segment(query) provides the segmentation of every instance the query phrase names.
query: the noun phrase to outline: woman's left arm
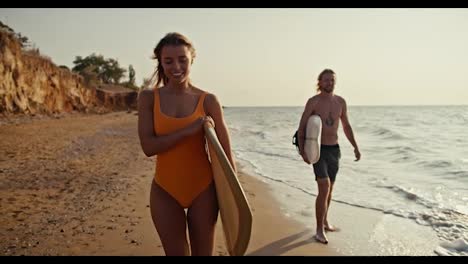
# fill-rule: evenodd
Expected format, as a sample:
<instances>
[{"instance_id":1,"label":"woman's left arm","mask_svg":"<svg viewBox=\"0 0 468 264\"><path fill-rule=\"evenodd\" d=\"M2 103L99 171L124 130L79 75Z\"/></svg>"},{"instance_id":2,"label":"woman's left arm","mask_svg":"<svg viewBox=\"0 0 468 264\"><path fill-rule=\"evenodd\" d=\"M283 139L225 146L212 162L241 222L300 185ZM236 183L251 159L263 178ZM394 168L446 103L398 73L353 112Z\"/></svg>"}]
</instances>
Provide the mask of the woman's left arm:
<instances>
[{"instance_id":1,"label":"woman's left arm","mask_svg":"<svg viewBox=\"0 0 468 264\"><path fill-rule=\"evenodd\" d=\"M229 133L228 128L225 122L224 117L223 111L218 99L214 94L207 94L204 103L204 108L207 116L210 116L213 120L215 124L215 130L218 138L235 172L237 172L235 161L234 157L231 150L231 142Z\"/></svg>"}]
</instances>

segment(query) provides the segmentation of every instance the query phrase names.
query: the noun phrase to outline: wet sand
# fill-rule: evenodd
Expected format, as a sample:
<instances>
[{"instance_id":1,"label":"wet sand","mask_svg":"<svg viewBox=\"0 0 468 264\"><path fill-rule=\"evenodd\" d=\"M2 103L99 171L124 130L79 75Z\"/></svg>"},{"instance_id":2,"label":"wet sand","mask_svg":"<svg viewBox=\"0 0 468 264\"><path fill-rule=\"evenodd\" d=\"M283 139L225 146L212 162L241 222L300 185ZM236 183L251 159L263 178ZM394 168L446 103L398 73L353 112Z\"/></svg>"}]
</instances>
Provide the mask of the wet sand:
<instances>
[{"instance_id":1,"label":"wet sand","mask_svg":"<svg viewBox=\"0 0 468 264\"><path fill-rule=\"evenodd\" d=\"M147 158L141 150L137 134L137 117L135 111L100 114L70 114L47 117L0 117L0 221L2 225L0 232L0 255L66 255L163 256L164 252L150 216L149 203L149 193L155 166L154 157ZM330 255L373 255L395 237L377 241L371 239L374 233L389 225L381 225L386 221L392 226L397 220L388 221L382 214L368 210L336 204L329 213L345 231L329 235L330 242L327 246L313 240L315 215L310 216L311 224L306 226L283 214L270 189L270 185L242 172L240 167L239 179L245 190L253 211L254 220L251 240L246 255L300 255L307 256ZM217 226L214 255L228 255L224 242L221 219ZM404 250L407 245L398 243L396 250ZM404 224L396 228L397 232L404 227L411 228L411 225ZM356 225L355 217L359 217L360 225ZM415 232L415 235L426 234Z\"/></svg>"}]
</instances>

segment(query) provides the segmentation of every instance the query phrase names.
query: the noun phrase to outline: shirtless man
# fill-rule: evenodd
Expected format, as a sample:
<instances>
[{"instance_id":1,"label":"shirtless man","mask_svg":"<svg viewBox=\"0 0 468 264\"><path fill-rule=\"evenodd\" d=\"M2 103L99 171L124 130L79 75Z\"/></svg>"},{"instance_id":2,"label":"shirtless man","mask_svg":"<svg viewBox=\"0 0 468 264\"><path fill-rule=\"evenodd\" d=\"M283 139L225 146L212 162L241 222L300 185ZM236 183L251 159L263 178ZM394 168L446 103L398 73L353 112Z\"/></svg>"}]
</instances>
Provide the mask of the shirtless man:
<instances>
[{"instance_id":1,"label":"shirtless man","mask_svg":"<svg viewBox=\"0 0 468 264\"><path fill-rule=\"evenodd\" d=\"M327 244L328 240L324 231L335 231L339 230L328 222L327 215L331 200L333 187L339 167L339 161L341 157L340 148L338 144L338 135L339 119L342 123L344 132L347 138L354 148L355 161L360 160L361 155L353 134L353 132L347 116L347 107L345 99L333 93L336 79L335 74L331 69L325 69L319 74L318 79L317 90L318 94L310 98L307 102L300 123L298 131L298 140L300 153L305 162L311 164L304 152L304 145L305 129L308 118L312 115L317 115L321 117L322 123L321 148L320 160L313 164L314 172L318 187L318 194L316 200L316 220L317 222L315 239L319 242Z\"/></svg>"}]
</instances>

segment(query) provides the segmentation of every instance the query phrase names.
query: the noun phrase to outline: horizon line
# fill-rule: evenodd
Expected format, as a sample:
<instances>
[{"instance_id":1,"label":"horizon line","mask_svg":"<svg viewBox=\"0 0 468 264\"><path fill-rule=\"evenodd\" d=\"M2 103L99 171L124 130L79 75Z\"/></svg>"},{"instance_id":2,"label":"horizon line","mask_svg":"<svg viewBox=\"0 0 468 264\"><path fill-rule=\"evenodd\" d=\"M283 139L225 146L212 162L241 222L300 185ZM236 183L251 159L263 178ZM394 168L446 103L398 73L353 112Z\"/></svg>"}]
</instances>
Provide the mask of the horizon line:
<instances>
[{"instance_id":1,"label":"horizon line","mask_svg":"<svg viewBox=\"0 0 468 264\"><path fill-rule=\"evenodd\" d=\"M358 104L354 105L348 105L348 107L410 107L431 106L468 106L468 104L403 104L399 105L395 104L381 105L365 105ZM224 108L240 107L251 108L255 107L259 108L264 107L264 108L271 107L304 107L304 105L257 105L259 106L251 105L223 105Z\"/></svg>"}]
</instances>

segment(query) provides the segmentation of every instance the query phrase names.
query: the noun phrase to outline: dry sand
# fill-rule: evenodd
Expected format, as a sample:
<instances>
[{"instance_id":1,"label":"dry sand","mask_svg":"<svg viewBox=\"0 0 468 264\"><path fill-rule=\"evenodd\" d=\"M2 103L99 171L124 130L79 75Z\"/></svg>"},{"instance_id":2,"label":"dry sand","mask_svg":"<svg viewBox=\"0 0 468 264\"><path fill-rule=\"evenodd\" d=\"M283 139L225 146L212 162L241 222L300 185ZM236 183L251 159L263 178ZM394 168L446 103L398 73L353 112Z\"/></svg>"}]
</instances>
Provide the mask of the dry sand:
<instances>
[{"instance_id":1,"label":"dry sand","mask_svg":"<svg viewBox=\"0 0 468 264\"><path fill-rule=\"evenodd\" d=\"M99 115L70 114L51 117L0 117L0 217L1 227L0 255L118 255L123 256L146 255L156 256L165 255L150 216L149 205L149 192L155 165L154 158L147 158L141 150L137 134L137 117L135 112L117 112ZM341 227L351 232L343 231L329 235L330 244L322 245L313 240L314 216L310 216L312 222L308 227L283 215L271 192L269 185L253 177L241 172L239 176L253 210L254 221L251 241L246 255L345 255L349 254L375 255L381 245L372 240L373 234L382 227L383 215L374 211L337 204L330 213ZM227 255L222 234L222 222L218 221L214 255ZM359 217L359 225L352 221ZM345 250L351 244L352 250Z\"/></svg>"}]
</instances>

